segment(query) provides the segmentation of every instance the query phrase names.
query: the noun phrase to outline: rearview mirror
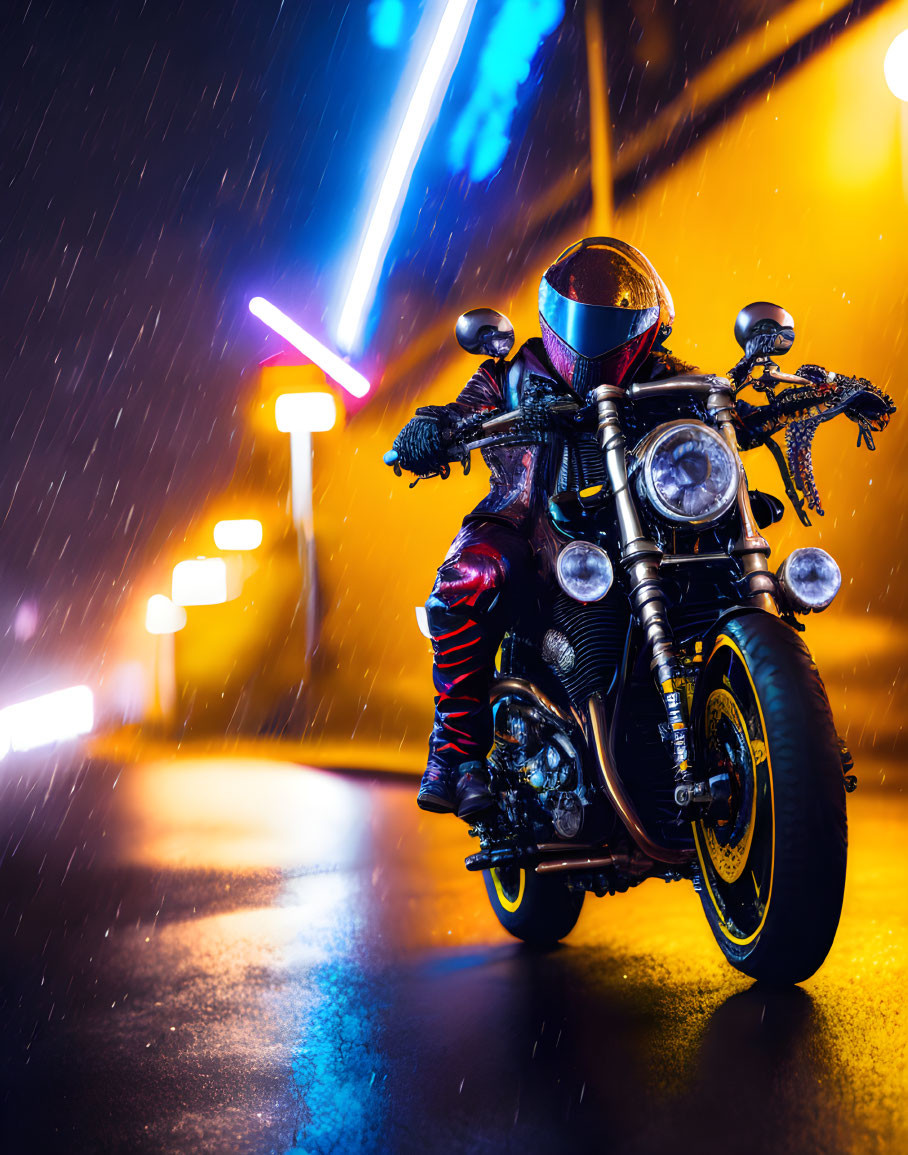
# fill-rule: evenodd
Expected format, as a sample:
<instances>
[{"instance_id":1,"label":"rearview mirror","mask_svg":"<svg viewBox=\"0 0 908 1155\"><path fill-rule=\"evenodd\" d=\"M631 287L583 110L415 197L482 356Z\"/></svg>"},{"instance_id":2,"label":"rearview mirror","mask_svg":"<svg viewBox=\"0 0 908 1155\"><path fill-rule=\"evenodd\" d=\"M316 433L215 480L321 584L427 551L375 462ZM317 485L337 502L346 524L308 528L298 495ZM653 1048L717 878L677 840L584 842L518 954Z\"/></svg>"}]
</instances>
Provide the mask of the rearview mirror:
<instances>
[{"instance_id":1,"label":"rearview mirror","mask_svg":"<svg viewBox=\"0 0 908 1155\"><path fill-rule=\"evenodd\" d=\"M513 325L507 317L495 310L487 308L476 308L466 312L459 317L455 327L455 335L460 346L469 353L488 356L500 359L507 357L513 346L515 338Z\"/></svg>"},{"instance_id":2,"label":"rearview mirror","mask_svg":"<svg viewBox=\"0 0 908 1155\"><path fill-rule=\"evenodd\" d=\"M787 352L792 347L795 338L794 323L792 316L780 306L767 302L754 302L742 309L736 319L734 330L736 340L747 355L751 356L756 353L766 357Z\"/></svg>"}]
</instances>

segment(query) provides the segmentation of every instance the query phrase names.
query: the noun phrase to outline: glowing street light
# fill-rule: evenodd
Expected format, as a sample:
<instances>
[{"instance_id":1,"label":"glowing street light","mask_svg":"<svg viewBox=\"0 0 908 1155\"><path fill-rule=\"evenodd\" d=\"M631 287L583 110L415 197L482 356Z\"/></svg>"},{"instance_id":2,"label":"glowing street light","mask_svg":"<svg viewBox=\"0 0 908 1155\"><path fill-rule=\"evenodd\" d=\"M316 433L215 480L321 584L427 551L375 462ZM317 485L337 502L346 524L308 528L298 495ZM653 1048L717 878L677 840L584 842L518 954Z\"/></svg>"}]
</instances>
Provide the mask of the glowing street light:
<instances>
[{"instance_id":1,"label":"glowing street light","mask_svg":"<svg viewBox=\"0 0 908 1155\"><path fill-rule=\"evenodd\" d=\"M258 295L249 301L249 311L281 336L353 396L359 398L366 396L371 387L369 381L339 356L325 346L275 306Z\"/></svg>"},{"instance_id":2,"label":"glowing street light","mask_svg":"<svg viewBox=\"0 0 908 1155\"><path fill-rule=\"evenodd\" d=\"M256 519L234 519L220 521L215 525L213 533L214 541L217 548L224 551L250 551L256 549L261 545L263 538L263 530L262 523Z\"/></svg>"},{"instance_id":3,"label":"glowing street light","mask_svg":"<svg viewBox=\"0 0 908 1155\"><path fill-rule=\"evenodd\" d=\"M900 153L903 194L908 201L908 28L895 37L885 55L883 66L884 77L890 90L900 102Z\"/></svg>"},{"instance_id":4,"label":"glowing street light","mask_svg":"<svg viewBox=\"0 0 908 1155\"><path fill-rule=\"evenodd\" d=\"M276 399L275 408L275 420L278 431L288 433L309 433L330 431L336 423L337 415L337 408L334 395L323 392L296 392L283 394Z\"/></svg>"},{"instance_id":5,"label":"glowing street light","mask_svg":"<svg viewBox=\"0 0 908 1155\"><path fill-rule=\"evenodd\" d=\"M154 594L147 600L145 626L147 632L153 635L167 635L176 633L186 625L187 617L185 609L163 594Z\"/></svg>"},{"instance_id":6,"label":"glowing street light","mask_svg":"<svg viewBox=\"0 0 908 1155\"><path fill-rule=\"evenodd\" d=\"M884 76L891 92L902 102L908 102L908 28L896 36L886 53L883 66Z\"/></svg>"},{"instance_id":7,"label":"glowing street light","mask_svg":"<svg viewBox=\"0 0 908 1155\"><path fill-rule=\"evenodd\" d=\"M312 433L330 431L337 422L337 405L333 395L323 391L288 393L278 396L275 403L275 422L279 431L290 434L291 462L291 498L294 521L301 526L305 540L311 540L313 532L312 483Z\"/></svg>"},{"instance_id":8,"label":"glowing street light","mask_svg":"<svg viewBox=\"0 0 908 1155\"><path fill-rule=\"evenodd\" d=\"M208 558L200 557L193 560L187 560L177 563L173 570L172 583L172 600L178 606L199 606L219 604L227 602L227 570L225 561L220 558Z\"/></svg>"},{"instance_id":9,"label":"glowing street light","mask_svg":"<svg viewBox=\"0 0 908 1155\"><path fill-rule=\"evenodd\" d=\"M94 704L92 692L88 686L81 685L43 695L33 699L8 706L0 711L0 758L10 751L25 751L90 733L94 725Z\"/></svg>"},{"instance_id":10,"label":"glowing street light","mask_svg":"<svg viewBox=\"0 0 908 1155\"><path fill-rule=\"evenodd\" d=\"M306 637L307 663L314 647L314 639L318 621L315 536L314 529L312 456L312 434L331 431L337 420L337 403L333 394L323 391L283 393L277 397L275 404L275 422L279 432L289 433L291 462L291 504L293 520L297 531L300 564L304 569L303 581L306 592Z\"/></svg>"},{"instance_id":11,"label":"glowing street light","mask_svg":"<svg viewBox=\"0 0 908 1155\"><path fill-rule=\"evenodd\" d=\"M399 215L418 152L456 63L475 5L475 0L446 0L420 74L412 93L372 208L336 331L337 341L341 348L349 351L358 346L366 314L373 297L382 262Z\"/></svg>"}]
</instances>

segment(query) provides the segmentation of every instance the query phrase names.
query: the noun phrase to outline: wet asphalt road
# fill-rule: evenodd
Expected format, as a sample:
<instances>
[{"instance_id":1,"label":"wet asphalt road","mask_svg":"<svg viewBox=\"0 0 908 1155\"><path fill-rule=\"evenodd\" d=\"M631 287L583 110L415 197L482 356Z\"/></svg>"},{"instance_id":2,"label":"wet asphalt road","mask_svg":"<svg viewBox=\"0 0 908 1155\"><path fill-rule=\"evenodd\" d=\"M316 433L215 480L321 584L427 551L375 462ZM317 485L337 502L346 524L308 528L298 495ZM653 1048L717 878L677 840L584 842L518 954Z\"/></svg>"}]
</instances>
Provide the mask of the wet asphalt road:
<instances>
[{"instance_id":1,"label":"wet asphalt road","mask_svg":"<svg viewBox=\"0 0 908 1155\"><path fill-rule=\"evenodd\" d=\"M133 766L7 761L0 766L1 1149L6 1152L563 1152L902 1152L908 1150L908 1009L905 1005L908 935L908 799L890 770L862 767L866 787L853 797L849 886L841 929L827 964L813 981L787 992L760 990L728 968L714 945L690 885L650 881L627 895L588 902L568 944L546 954L529 953L499 930L479 880L458 865L473 846L457 820L419 814L410 782L324 773L281 762L188 759Z\"/></svg>"}]
</instances>

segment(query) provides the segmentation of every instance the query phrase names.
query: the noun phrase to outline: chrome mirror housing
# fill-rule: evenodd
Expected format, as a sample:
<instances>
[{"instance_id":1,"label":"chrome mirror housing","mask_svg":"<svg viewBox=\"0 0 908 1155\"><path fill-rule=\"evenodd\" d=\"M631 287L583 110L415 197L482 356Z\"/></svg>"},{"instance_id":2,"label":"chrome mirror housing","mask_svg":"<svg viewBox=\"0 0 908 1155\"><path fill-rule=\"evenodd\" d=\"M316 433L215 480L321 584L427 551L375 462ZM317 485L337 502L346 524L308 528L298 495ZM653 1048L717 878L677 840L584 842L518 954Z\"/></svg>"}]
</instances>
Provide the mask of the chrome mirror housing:
<instances>
[{"instance_id":1,"label":"chrome mirror housing","mask_svg":"<svg viewBox=\"0 0 908 1155\"><path fill-rule=\"evenodd\" d=\"M513 325L507 317L495 310L488 308L476 308L467 311L459 317L455 327L455 335L460 346L468 353L492 357L499 359L507 357L514 344L515 338Z\"/></svg>"},{"instance_id":2,"label":"chrome mirror housing","mask_svg":"<svg viewBox=\"0 0 908 1155\"><path fill-rule=\"evenodd\" d=\"M734 334L737 342L748 356L754 351L751 347L755 338L760 338L760 352L769 355L785 353L792 347L795 337L794 322L792 316L780 306L767 302L753 302L740 311L735 321Z\"/></svg>"}]
</instances>

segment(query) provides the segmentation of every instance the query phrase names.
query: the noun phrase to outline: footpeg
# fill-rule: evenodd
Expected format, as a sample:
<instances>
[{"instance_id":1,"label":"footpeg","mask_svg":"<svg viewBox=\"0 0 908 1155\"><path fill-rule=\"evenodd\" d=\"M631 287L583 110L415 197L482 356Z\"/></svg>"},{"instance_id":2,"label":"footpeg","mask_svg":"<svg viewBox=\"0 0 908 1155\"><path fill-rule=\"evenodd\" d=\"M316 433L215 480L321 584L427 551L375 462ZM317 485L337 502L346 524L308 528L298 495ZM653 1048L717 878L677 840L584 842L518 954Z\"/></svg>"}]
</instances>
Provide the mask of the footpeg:
<instances>
[{"instance_id":1,"label":"footpeg","mask_svg":"<svg viewBox=\"0 0 908 1155\"><path fill-rule=\"evenodd\" d=\"M511 846L486 848L467 856L464 861L465 868L469 871L476 872L495 867L500 867L517 863L526 863L532 859L532 853L525 848Z\"/></svg>"}]
</instances>

